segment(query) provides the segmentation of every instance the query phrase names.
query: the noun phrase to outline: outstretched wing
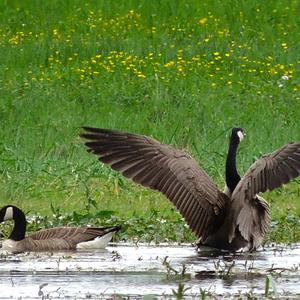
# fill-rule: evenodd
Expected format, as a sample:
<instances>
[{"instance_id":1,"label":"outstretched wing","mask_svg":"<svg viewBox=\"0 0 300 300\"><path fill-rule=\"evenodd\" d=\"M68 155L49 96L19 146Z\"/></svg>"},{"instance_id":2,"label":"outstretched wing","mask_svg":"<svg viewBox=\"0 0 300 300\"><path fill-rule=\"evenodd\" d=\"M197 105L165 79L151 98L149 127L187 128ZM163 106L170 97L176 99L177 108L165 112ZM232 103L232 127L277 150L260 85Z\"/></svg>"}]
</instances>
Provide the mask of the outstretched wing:
<instances>
[{"instance_id":1,"label":"outstretched wing","mask_svg":"<svg viewBox=\"0 0 300 300\"><path fill-rule=\"evenodd\" d=\"M232 210L234 215L233 220L233 226L238 225L243 236L247 241L253 233L253 220L256 220L252 216L254 209L257 211L265 209L266 213L266 219L268 216L268 205L259 200L258 202L257 194L268 190L271 191L294 178L298 176L300 172L300 142L296 142L285 145L279 149L269 154L263 156L253 164L243 177L235 189L232 195ZM268 222L262 219L261 222L262 232L266 231L264 224ZM231 240L234 234L234 229L233 227L230 238Z\"/></svg>"},{"instance_id":2,"label":"outstretched wing","mask_svg":"<svg viewBox=\"0 0 300 300\"><path fill-rule=\"evenodd\" d=\"M85 133L80 136L90 141L85 143L89 152L98 155L101 162L108 164L115 170L120 171L123 175L144 186L162 192L177 208L183 216L190 227L196 234L199 237L204 240L219 222L223 220L226 203L228 199L224 194L219 191L217 187L210 178L198 165L195 160L184 152L160 143L152 138L123 132L96 128L84 127Z\"/></svg>"},{"instance_id":3,"label":"outstretched wing","mask_svg":"<svg viewBox=\"0 0 300 300\"><path fill-rule=\"evenodd\" d=\"M285 145L279 149L269 154L263 156L253 164L240 181L233 193L232 199L236 201L244 201L253 199L256 194L269 190L271 191L280 186L288 182L299 175L300 171L300 142Z\"/></svg>"}]
</instances>

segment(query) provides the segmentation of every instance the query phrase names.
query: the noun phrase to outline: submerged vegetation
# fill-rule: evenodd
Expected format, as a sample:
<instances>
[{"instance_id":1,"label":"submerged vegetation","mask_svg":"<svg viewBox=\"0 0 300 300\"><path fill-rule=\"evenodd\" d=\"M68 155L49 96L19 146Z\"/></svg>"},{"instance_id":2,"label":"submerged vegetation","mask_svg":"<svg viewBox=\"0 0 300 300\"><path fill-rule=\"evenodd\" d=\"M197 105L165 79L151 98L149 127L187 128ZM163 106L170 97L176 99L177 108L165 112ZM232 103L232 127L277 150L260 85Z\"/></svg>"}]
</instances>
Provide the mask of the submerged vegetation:
<instances>
[{"instance_id":1,"label":"submerged vegetation","mask_svg":"<svg viewBox=\"0 0 300 300\"><path fill-rule=\"evenodd\" d=\"M238 168L242 174L257 157L293 140L300 140L300 45L297 41L300 34L298 15L300 5L299 1L233 1L229 4L221 1L137 1L47 1L41 6L39 1L3 1L0 5L0 58L2 62L0 76L0 120L3 125L0 134L0 204L16 204L33 216L29 230L63 224L123 224L123 229L117 238L121 240L150 241L194 241L195 238L171 204L157 193L138 187L103 165L87 154L78 136L83 125L120 129L152 136L162 141L187 150L222 187L224 180L224 168L229 128L238 125L245 129L247 137L241 146L238 157ZM271 203L273 221L267 242L292 242L300 240L300 220L299 179L265 196Z\"/></svg>"}]
</instances>

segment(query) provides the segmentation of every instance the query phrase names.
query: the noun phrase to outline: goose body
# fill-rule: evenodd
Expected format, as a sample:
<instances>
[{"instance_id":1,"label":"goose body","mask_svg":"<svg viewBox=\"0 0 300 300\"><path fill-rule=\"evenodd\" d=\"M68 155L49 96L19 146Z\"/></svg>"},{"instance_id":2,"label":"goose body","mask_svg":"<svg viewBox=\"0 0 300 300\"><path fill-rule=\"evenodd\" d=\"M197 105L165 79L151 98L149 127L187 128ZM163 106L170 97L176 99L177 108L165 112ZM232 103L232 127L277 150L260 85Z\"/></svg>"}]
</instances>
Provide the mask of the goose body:
<instances>
[{"instance_id":1,"label":"goose body","mask_svg":"<svg viewBox=\"0 0 300 300\"><path fill-rule=\"evenodd\" d=\"M9 205L4 207L0 211L0 223L9 220L14 220L14 227L8 239L2 242L2 249L11 252L40 251L52 251L69 250L82 249L101 248L105 248L114 233L121 228L117 226L104 228L92 227L59 227L44 229L25 237L26 225L26 218L24 212L15 206Z\"/></svg>"},{"instance_id":2,"label":"goose body","mask_svg":"<svg viewBox=\"0 0 300 300\"><path fill-rule=\"evenodd\" d=\"M198 244L234 251L243 248L253 250L260 246L267 231L270 223L270 212L268 203L257 194L276 188L298 176L300 171L300 142L287 144L272 153L263 156L254 163L241 179L236 169L236 153L239 143L245 135L241 128L232 128L226 164L226 186L224 192L220 191L217 186L204 170L199 166L195 160L186 153L182 151L161 143L149 137L119 131L88 127L84 127L85 133L81 134L83 138L88 140L85 144L90 152L97 155L100 161L111 166L115 170L119 171L125 176L142 185L161 192L173 203L182 215L191 229L199 239Z\"/></svg>"}]
</instances>

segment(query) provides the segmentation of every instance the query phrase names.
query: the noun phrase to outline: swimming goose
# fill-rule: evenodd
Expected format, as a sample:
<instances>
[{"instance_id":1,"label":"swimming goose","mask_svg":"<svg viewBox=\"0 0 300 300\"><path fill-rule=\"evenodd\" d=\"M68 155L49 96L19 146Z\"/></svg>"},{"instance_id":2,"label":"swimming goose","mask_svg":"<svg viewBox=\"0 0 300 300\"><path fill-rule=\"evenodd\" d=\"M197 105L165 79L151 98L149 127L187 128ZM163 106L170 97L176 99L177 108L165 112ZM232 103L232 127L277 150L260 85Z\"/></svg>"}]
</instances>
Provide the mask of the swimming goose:
<instances>
[{"instance_id":1,"label":"swimming goose","mask_svg":"<svg viewBox=\"0 0 300 300\"><path fill-rule=\"evenodd\" d=\"M103 228L89 227L59 227L44 229L25 237L26 225L26 217L22 210L15 206L11 205L7 205L0 210L0 223L9 220L14 220L14 227L8 239L2 242L2 249L11 252L40 251L52 251L67 250L84 249L105 248L115 232L119 231L120 227L119 226Z\"/></svg>"},{"instance_id":2,"label":"swimming goose","mask_svg":"<svg viewBox=\"0 0 300 300\"><path fill-rule=\"evenodd\" d=\"M244 136L242 128L233 128L230 140L226 164L226 187L224 192L220 191L217 186L202 168L200 168L196 161L186 153L182 151L161 143L149 137L118 131L88 127L82 127L85 131L80 137L89 140L85 144L90 152L99 156L100 161L111 166L115 170L120 171L123 175L144 186L161 192L173 203L182 215L191 229L199 239L198 244L233 251L243 248L252 251L261 245L270 223L270 212L268 204L258 193L277 188L299 175L300 169L300 142L290 143L269 154L263 156L254 163L241 179L237 173L235 163L235 158L237 146Z\"/></svg>"}]
</instances>

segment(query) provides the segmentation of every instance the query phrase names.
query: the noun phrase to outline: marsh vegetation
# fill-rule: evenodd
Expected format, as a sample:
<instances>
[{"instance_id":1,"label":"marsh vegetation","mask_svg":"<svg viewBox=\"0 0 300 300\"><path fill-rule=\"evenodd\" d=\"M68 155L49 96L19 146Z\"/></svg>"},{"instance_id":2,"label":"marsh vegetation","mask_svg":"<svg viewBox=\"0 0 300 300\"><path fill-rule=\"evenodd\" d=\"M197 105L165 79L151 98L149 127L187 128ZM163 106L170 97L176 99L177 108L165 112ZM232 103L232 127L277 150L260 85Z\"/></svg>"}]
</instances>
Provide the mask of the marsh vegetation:
<instances>
[{"instance_id":1,"label":"marsh vegetation","mask_svg":"<svg viewBox=\"0 0 300 300\"><path fill-rule=\"evenodd\" d=\"M29 230L64 224L120 224L124 227L116 240L191 242L195 239L171 204L159 194L136 186L108 168L99 164L87 154L78 136L82 125L87 125L119 129L148 135L188 151L217 182L222 188L224 180L224 168L229 129L237 125L243 127L248 134L238 154L238 168L242 174L257 157L293 140L299 140L300 124L299 43L294 42L299 35L298 11L299 1L254 1L248 2L232 1L230 5L219 1L133 1L91 1L84 4L80 1L50 1L41 6L38 1L5 1L0 4L0 57L1 61L0 84L0 120L3 125L0 134L0 199L2 205L10 203L18 205L32 216ZM267 242L294 242L300 240L300 225L299 178L292 183L264 196L270 200L273 220Z\"/></svg>"}]
</instances>

